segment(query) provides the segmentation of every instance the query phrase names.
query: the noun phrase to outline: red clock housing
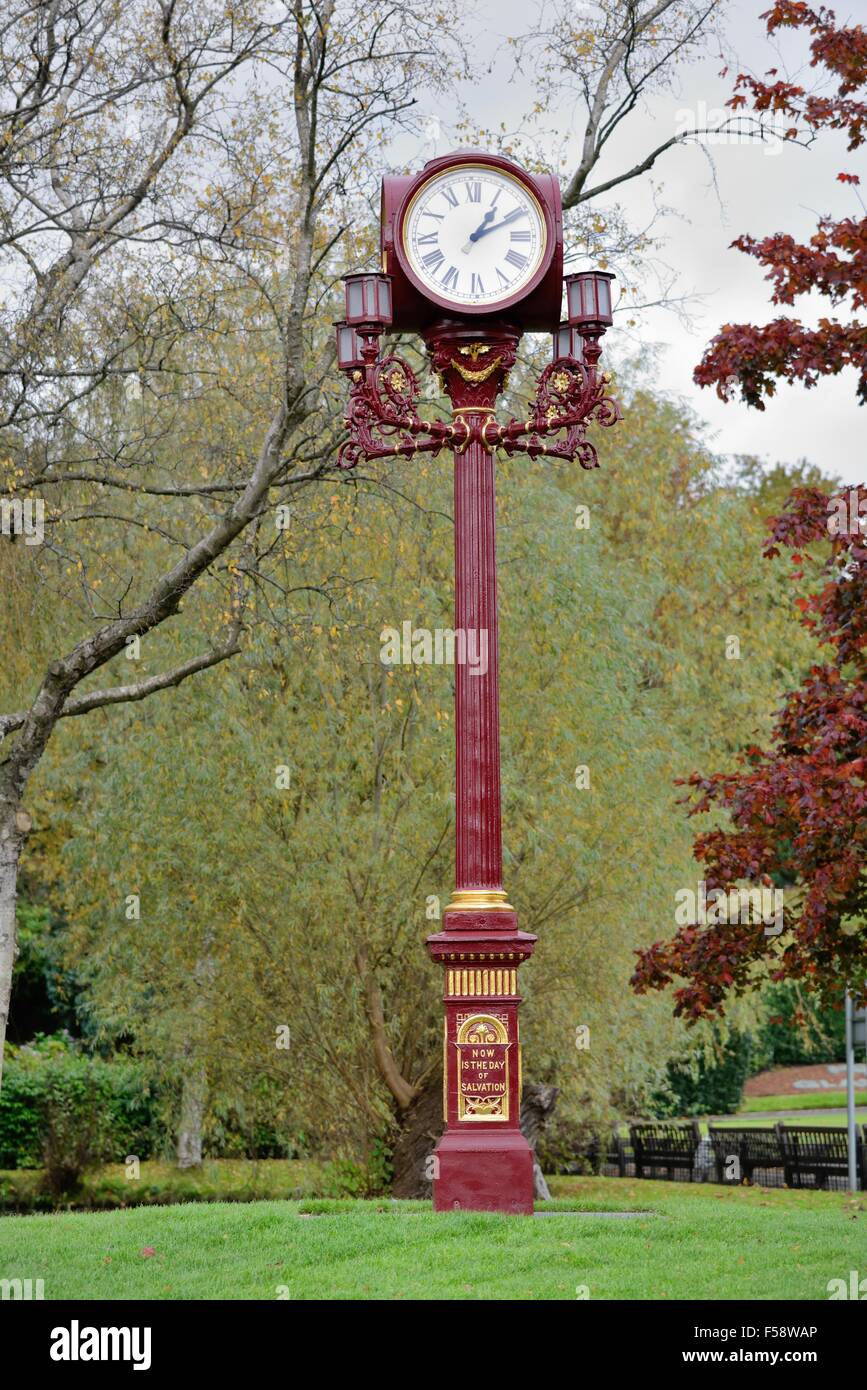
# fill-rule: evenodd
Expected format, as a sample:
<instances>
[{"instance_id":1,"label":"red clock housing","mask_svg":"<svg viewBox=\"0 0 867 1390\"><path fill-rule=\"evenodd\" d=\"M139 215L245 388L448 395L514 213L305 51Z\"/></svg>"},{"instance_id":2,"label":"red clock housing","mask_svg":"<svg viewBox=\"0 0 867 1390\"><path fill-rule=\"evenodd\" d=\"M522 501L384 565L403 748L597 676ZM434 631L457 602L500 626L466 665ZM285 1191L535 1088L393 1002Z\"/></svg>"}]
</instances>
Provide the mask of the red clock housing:
<instances>
[{"instance_id":1,"label":"red clock housing","mask_svg":"<svg viewBox=\"0 0 867 1390\"><path fill-rule=\"evenodd\" d=\"M551 174L534 175L504 157L472 149L459 151L430 160L418 174L384 176L382 187L381 234L382 265L384 272L392 276L393 330L420 333L432 323L447 316L469 318L480 325L506 318L523 331L553 331L560 322L563 278L563 231L561 194L558 180ZM419 188L443 169L482 164L504 171L526 186L541 207L547 234L545 253L532 279L515 294L498 302L496 306L457 304L432 292L414 273L403 248L403 222L411 202Z\"/></svg>"}]
</instances>

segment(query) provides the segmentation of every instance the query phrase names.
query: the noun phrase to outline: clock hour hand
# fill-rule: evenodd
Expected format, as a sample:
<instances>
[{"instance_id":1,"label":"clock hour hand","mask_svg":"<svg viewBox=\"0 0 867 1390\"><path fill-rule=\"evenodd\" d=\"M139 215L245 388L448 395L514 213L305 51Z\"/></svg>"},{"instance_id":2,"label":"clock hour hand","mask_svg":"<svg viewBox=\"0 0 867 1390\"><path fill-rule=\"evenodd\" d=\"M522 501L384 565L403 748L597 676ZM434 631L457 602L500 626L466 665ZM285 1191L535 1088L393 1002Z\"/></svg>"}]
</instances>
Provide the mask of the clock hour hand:
<instances>
[{"instance_id":1,"label":"clock hour hand","mask_svg":"<svg viewBox=\"0 0 867 1390\"><path fill-rule=\"evenodd\" d=\"M476 240L483 234L487 225L495 215L495 209L492 207L485 213L482 221L478 228L470 235L468 240L462 248L463 254L468 254Z\"/></svg>"},{"instance_id":2,"label":"clock hour hand","mask_svg":"<svg viewBox=\"0 0 867 1390\"><path fill-rule=\"evenodd\" d=\"M473 234L473 239L477 240L493 231L498 230L520 217L527 215L526 209L519 207L508 214L498 223L494 225L485 225Z\"/></svg>"}]
</instances>

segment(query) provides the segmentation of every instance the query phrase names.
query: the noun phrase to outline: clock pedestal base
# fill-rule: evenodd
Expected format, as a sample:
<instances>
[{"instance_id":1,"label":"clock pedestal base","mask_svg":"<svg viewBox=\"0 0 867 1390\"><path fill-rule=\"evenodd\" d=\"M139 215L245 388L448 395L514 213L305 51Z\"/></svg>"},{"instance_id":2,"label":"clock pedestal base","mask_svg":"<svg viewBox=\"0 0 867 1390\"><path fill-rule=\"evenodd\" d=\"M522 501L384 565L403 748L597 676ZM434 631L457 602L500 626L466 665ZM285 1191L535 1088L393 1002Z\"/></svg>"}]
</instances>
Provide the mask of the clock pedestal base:
<instances>
[{"instance_id":1,"label":"clock pedestal base","mask_svg":"<svg viewBox=\"0 0 867 1390\"><path fill-rule=\"evenodd\" d=\"M534 1210L533 1152L520 1129L522 1075L518 1012L521 1000L518 990L518 969L534 949L536 937L518 929L514 910L474 912L446 910L444 931L428 938L429 953L444 970L444 1118L447 1128L434 1150L433 1177L434 1210L477 1210L529 1215Z\"/></svg>"},{"instance_id":2,"label":"clock pedestal base","mask_svg":"<svg viewBox=\"0 0 867 1390\"><path fill-rule=\"evenodd\" d=\"M438 1142L434 1156L433 1202L435 1211L486 1211L531 1215L534 1209L533 1152L522 1133L494 1134L489 1132L472 1134L448 1132Z\"/></svg>"}]
</instances>

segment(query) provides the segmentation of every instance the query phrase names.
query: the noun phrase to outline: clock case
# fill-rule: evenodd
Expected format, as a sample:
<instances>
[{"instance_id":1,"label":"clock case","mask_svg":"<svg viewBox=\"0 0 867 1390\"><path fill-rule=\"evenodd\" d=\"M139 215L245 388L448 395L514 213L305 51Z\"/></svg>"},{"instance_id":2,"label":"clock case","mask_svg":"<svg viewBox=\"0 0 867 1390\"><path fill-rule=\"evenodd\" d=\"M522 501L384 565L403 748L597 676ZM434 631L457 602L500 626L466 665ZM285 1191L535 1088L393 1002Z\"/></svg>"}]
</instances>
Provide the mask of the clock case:
<instances>
[{"instance_id":1,"label":"clock case","mask_svg":"<svg viewBox=\"0 0 867 1390\"><path fill-rule=\"evenodd\" d=\"M468 319L480 327L507 319L522 331L551 331L560 322L562 301L563 249L562 203L559 182L552 174L531 174L506 158L475 150L465 150L431 159L418 174L384 176L382 184L381 227L382 269L392 277L393 330L419 333L445 317ZM503 171L527 187L541 207L547 230L547 250L534 276L518 293L499 302L496 307L459 304L434 294L416 278L402 247L402 222L415 192L430 178L446 170L468 165L483 165Z\"/></svg>"}]
</instances>

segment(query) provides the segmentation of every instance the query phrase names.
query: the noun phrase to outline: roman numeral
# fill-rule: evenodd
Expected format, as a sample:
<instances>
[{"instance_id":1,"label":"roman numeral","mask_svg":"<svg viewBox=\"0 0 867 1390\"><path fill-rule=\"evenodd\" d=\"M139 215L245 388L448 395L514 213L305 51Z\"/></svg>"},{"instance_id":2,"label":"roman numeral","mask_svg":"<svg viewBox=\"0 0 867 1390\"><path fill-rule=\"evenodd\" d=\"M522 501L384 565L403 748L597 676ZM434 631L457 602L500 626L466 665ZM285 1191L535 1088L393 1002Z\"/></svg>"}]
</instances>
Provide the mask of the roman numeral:
<instances>
[{"instance_id":1,"label":"roman numeral","mask_svg":"<svg viewBox=\"0 0 867 1390\"><path fill-rule=\"evenodd\" d=\"M417 236L417 240L418 244L436 244L438 240L438 232L433 232Z\"/></svg>"},{"instance_id":2,"label":"roman numeral","mask_svg":"<svg viewBox=\"0 0 867 1390\"><path fill-rule=\"evenodd\" d=\"M450 188L443 188L441 191L443 196L452 207L457 207L458 203L457 194Z\"/></svg>"},{"instance_id":3,"label":"roman numeral","mask_svg":"<svg viewBox=\"0 0 867 1390\"><path fill-rule=\"evenodd\" d=\"M513 230L510 234L510 240L513 242L531 242L531 232L528 230Z\"/></svg>"},{"instance_id":4,"label":"roman numeral","mask_svg":"<svg viewBox=\"0 0 867 1390\"><path fill-rule=\"evenodd\" d=\"M490 204L491 207L495 207L498 200L502 192L502 187L498 188L496 193Z\"/></svg>"},{"instance_id":5,"label":"roman numeral","mask_svg":"<svg viewBox=\"0 0 867 1390\"><path fill-rule=\"evenodd\" d=\"M443 275L441 282L443 288L450 289L456 289L458 284L459 273L457 268L451 265Z\"/></svg>"},{"instance_id":6,"label":"roman numeral","mask_svg":"<svg viewBox=\"0 0 867 1390\"><path fill-rule=\"evenodd\" d=\"M514 266L519 270L523 270L528 263L529 258L511 249L505 257L506 262Z\"/></svg>"},{"instance_id":7,"label":"roman numeral","mask_svg":"<svg viewBox=\"0 0 867 1390\"><path fill-rule=\"evenodd\" d=\"M496 267L496 272L501 285L504 287L508 287L511 282L503 273L499 267Z\"/></svg>"},{"instance_id":8,"label":"roman numeral","mask_svg":"<svg viewBox=\"0 0 867 1390\"><path fill-rule=\"evenodd\" d=\"M480 203L481 199L481 185L480 181L473 181L465 184L467 192L467 202Z\"/></svg>"},{"instance_id":9,"label":"roman numeral","mask_svg":"<svg viewBox=\"0 0 867 1390\"><path fill-rule=\"evenodd\" d=\"M426 254L422 259L422 263L433 273L444 261L444 255L438 248Z\"/></svg>"},{"instance_id":10,"label":"roman numeral","mask_svg":"<svg viewBox=\"0 0 867 1390\"><path fill-rule=\"evenodd\" d=\"M444 216L440 214L437 214L425 208L422 211L421 215L430 217L440 221L444 220Z\"/></svg>"},{"instance_id":11,"label":"roman numeral","mask_svg":"<svg viewBox=\"0 0 867 1390\"><path fill-rule=\"evenodd\" d=\"M471 278L471 295L483 295L485 291L481 276L475 273L472 273Z\"/></svg>"}]
</instances>

